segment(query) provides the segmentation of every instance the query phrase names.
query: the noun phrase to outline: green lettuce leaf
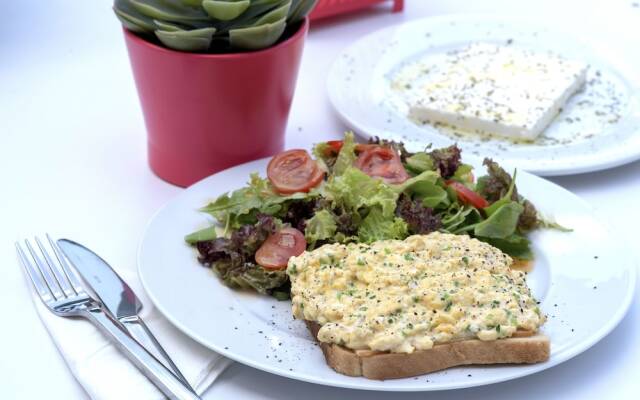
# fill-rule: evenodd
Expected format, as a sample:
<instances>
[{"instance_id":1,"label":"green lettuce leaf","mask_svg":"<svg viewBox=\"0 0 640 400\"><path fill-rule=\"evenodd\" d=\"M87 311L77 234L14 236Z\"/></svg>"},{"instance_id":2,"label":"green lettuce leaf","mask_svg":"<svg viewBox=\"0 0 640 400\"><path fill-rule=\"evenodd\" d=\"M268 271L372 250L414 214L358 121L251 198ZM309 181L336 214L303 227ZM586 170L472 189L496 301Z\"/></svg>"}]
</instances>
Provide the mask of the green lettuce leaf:
<instances>
[{"instance_id":1,"label":"green lettuce leaf","mask_svg":"<svg viewBox=\"0 0 640 400\"><path fill-rule=\"evenodd\" d=\"M504 238L486 238L480 237L477 239L488 243L514 258L525 260L529 260L533 259L533 253L530 247L530 241L524 236L518 234L514 234Z\"/></svg>"},{"instance_id":2,"label":"green lettuce leaf","mask_svg":"<svg viewBox=\"0 0 640 400\"><path fill-rule=\"evenodd\" d=\"M211 226L206 228L202 229L185 236L184 240L189 244L194 244L198 242L205 241L213 240L217 237L216 226Z\"/></svg>"},{"instance_id":3,"label":"green lettuce leaf","mask_svg":"<svg viewBox=\"0 0 640 400\"><path fill-rule=\"evenodd\" d=\"M322 142L315 144L312 150L312 152L313 156L317 159L322 159L327 156L325 155L329 153L330 153L331 149L327 142Z\"/></svg>"},{"instance_id":4,"label":"green lettuce leaf","mask_svg":"<svg viewBox=\"0 0 640 400\"><path fill-rule=\"evenodd\" d=\"M315 213L315 215L306 222L305 233L305 239L313 248L315 243L320 240L324 240L334 238L337 229L337 225L333 214L327 210L320 210Z\"/></svg>"},{"instance_id":5,"label":"green lettuce leaf","mask_svg":"<svg viewBox=\"0 0 640 400\"><path fill-rule=\"evenodd\" d=\"M331 172L337 158L330 147L326 142L321 142L313 146L312 153L313 155L320 164L322 168L329 172Z\"/></svg>"},{"instance_id":6,"label":"green lettuce leaf","mask_svg":"<svg viewBox=\"0 0 640 400\"><path fill-rule=\"evenodd\" d=\"M226 193L220 196L214 201L203 207L200 211L210 214L224 225L227 232L230 229L236 229L242 225L255 223L257 214L262 213L270 215L276 215L283 207L283 203L292 200L302 199L317 196L318 192L313 190L308 193L295 193L290 195L284 196L278 194L267 179L262 178L256 173L252 173L247 187L239 189L230 193Z\"/></svg>"},{"instance_id":7,"label":"green lettuce leaf","mask_svg":"<svg viewBox=\"0 0 640 400\"><path fill-rule=\"evenodd\" d=\"M431 156L425 152L419 152L407 158L405 162L405 168L411 173L416 174L416 175L426 171L435 171L435 168L433 160Z\"/></svg>"},{"instance_id":8,"label":"green lettuce leaf","mask_svg":"<svg viewBox=\"0 0 640 400\"><path fill-rule=\"evenodd\" d=\"M345 173L345 171L351 167L356 159L355 150L356 145L354 136L354 132L346 132L345 135L342 147L333 166L332 172L334 176L339 176Z\"/></svg>"},{"instance_id":9,"label":"green lettuce leaf","mask_svg":"<svg viewBox=\"0 0 640 400\"><path fill-rule=\"evenodd\" d=\"M362 208L370 208L378 205L381 209L383 216L387 218L393 216L396 207L396 203L399 193L389 185L385 184L382 180L372 178L356 168L352 167L348 167L342 175L332 177L322 189L325 196L336 205L342 207L348 212L355 214Z\"/></svg>"},{"instance_id":10,"label":"green lettuce leaf","mask_svg":"<svg viewBox=\"0 0 640 400\"><path fill-rule=\"evenodd\" d=\"M437 184L440 175L434 171L425 171L418 175L409 179L397 187L397 190L411 196L412 199L421 199L424 206L432 208L444 208L448 207L450 203L448 194L444 188Z\"/></svg>"},{"instance_id":11,"label":"green lettuce leaf","mask_svg":"<svg viewBox=\"0 0 640 400\"><path fill-rule=\"evenodd\" d=\"M266 294L271 290L279 287L286 283L288 279L285 270L268 270L254 264L247 264L239 268L233 270L221 277L226 284L231 287L238 288L253 289L260 293ZM213 270L217 272L216 268Z\"/></svg>"},{"instance_id":12,"label":"green lettuce leaf","mask_svg":"<svg viewBox=\"0 0 640 400\"><path fill-rule=\"evenodd\" d=\"M488 158L485 158L483 163L487 168L488 175L482 176L478 178L476 188L477 192L483 196L489 203L493 203L501 198L507 197L504 195L509 191L514 180L499 164ZM517 188L514 188L512 192L517 195L512 196L511 200L518 200L517 193Z\"/></svg>"},{"instance_id":13,"label":"green lettuce leaf","mask_svg":"<svg viewBox=\"0 0 640 400\"><path fill-rule=\"evenodd\" d=\"M473 168L471 165L465 164L460 164L456 170L456 171L453 176L453 178L462 182L468 182L472 180L473 179L470 179L472 175Z\"/></svg>"},{"instance_id":14,"label":"green lettuce leaf","mask_svg":"<svg viewBox=\"0 0 640 400\"><path fill-rule=\"evenodd\" d=\"M435 184L440 177L438 173L434 171L424 171L418 175L411 178L400 184L395 186L395 189L401 192L405 191L409 189L422 182L426 182L430 183Z\"/></svg>"},{"instance_id":15,"label":"green lettuce leaf","mask_svg":"<svg viewBox=\"0 0 640 400\"><path fill-rule=\"evenodd\" d=\"M473 207L466 206L453 202L450 207L439 215L441 218L444 231L449 233L458 234L473 230L474 225L482 220L482 218L478 210Z\"/></svg>"},{"instance_id":16,"label":"green lettuce leaf","mask_svg":"<svg viewBox=\"0 0 640 400\"><path fill-rule=\"evenodd\" d=\"M358 237L360 242L370 243L377 240L396 239L404 239L408 234L408 226L401 218L385 216L380 207L374 207L364 219L358 230Z\"/></svg>"},{"instance_id":17,"label":"green lettuce leaf","mask_svg":"<svg viewBox=\"0 0 640 400\"><path fill-rule=\"evenodd\" d=\"M446 190L439 186L434 184L423 184L418 197L417 198L421 199L424 206L436 209L439 208L445 208L449 206L450 202L448 194Z\"/></svg>"},{"instance_id":18,"label":"green lettuce leaf","mask_svg":"<svg viewBox=\"0 0 640 400\"><path fill-rule=\"evenodd\" d=\"M547 229L553 229L557 230L561 232L573 232L573 229L565 227L554 220L541 216L543 215L538 215L538 226Z\"/></svg>"},{"instance_id":19,"label":"green lettuce leaf","mask_svg":"<svg viewBox=\"0 0 640 400\"><path fill-rule=\"evenodd\" d=\"M494 238L502 239L510 236L515 233L519 217L524 208L521 204L511 201L497 209L485 220L475 225L474 230L474 235L479 237Z\"/></svg>"},{"instance_id":20,"label":"green lettuce leaf","mask_svg":"<svg viewBox=\"0 0 640 400\"><path fill-rule=\"evenodd\" d=\"M503 196L492 204L483 209L489 217L490 216L503 206L513 201L513 196L515 185L515 181L517 170L514 170L513 178L512 178L507 191Z\"/></svg>"}]
</instances>

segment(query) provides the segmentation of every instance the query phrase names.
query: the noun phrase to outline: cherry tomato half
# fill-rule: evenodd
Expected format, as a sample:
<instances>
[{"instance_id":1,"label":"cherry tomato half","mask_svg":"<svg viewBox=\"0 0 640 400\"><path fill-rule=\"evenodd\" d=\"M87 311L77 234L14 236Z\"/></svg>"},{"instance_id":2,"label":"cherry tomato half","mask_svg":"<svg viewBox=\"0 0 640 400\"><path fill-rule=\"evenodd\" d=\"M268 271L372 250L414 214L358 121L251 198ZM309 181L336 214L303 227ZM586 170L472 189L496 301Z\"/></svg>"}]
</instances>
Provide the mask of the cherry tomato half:
<instances>
[{"instance_id":1,"label":"cherry tomato half","mask_svg":"<svg viewBox=\"0 0 640 400\"><path fill-rule=\"evenodd\" d=\"M342 148L344 144L344 140L332 140L326 142L327 146L327 155L331 154L335 154L339 153ZM356 152L359 153L365 150L370 147L374 147L379 145L368 144L356 143L355 148Z\"/></svg>"},{"instance_id":2,"label":"cherry tomato half","mask_svg":"<svg viewBox=\"0 0 640 400\"><path fill-rule=\"evenodd\" d=\"M286 268L290 257L299 255L306 250L306 242L303 233L294 228L287 227L269 236L265 242L261 246L255 254L255 262L267 270L280 270Z\"/></svg>"},{"instance_id":3,"label":"cherry tomato half","mask_svg":"<svg viewBox=\"0 0 640 400\"><path fill-rule=\"evenodd\" d=\"M461 183L456 181L447 181L446 184L454 189L460 201L466 204L469 204L478 209L487 207L490 204L484 198Z\"/></svg>"},{"instance_id":4,"label":"cherry tomato half","mask_svg":"<svg viewBox=\"0 0 640 400\"><path fill-rule=\"evenodd\" d=\"M333 152L338 153L341 149L343 147L344 141L342 140L332 140L326 142L329 147Z\"/></svg>"},{"instance_id":5,"label":"cherry tomato half","mask_svg":"<svg viewBox=\"0 0 640 400\"><path fill-rule=\"evenodd\" d=\"M359 155L355 163L356 167L372 177L379 177L385 182L391 184L399 184L410 178L404 167L398 154L392 148L375 145L368 145L365 147L363 146L362 151Z\"/></svg>"},{"instance_id":6,"label":"cherry tomato half","mask_svg":"<svg viewBox=\"0 0 640 400\"><path fill-rule=\"evenodd\" d=\"M281 194L289 194L297 192L307 192L321 182L325 173L311 157L307 151L298 149L293 149L278 154L272 158L267 167L267 175L277 192Z\"/></svg>"}]
</instances>

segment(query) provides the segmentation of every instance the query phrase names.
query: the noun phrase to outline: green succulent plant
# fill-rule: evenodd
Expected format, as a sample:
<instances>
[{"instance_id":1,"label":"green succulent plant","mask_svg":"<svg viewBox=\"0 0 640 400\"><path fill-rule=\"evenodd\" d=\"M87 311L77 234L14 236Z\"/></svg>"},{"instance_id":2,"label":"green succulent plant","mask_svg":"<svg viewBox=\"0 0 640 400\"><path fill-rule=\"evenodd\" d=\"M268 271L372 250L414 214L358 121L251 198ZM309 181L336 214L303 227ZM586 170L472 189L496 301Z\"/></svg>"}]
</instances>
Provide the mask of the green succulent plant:
<instances>
[{"instance_id":1,"label":"green succulent plant","mask_svg":"<svg viewBox=\"0 0 640 400\"><path fill-rule=\"evenodd\" d=\"M141 34L154 35L165 46L172 49L191 52L216 52L250 50L265 48L275 44L285 31L286 27L302 20L313 8L317 0L115 0L113 10L126 29Z\"/></svg>"}]
</instances>

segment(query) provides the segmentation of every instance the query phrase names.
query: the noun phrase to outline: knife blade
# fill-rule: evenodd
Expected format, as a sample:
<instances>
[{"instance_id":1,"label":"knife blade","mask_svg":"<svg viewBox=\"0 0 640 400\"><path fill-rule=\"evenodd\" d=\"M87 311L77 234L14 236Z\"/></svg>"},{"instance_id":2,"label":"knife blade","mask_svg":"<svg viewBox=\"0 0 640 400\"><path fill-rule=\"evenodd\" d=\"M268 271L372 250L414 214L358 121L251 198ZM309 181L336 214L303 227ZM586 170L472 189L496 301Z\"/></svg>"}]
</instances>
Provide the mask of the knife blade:
<instances>
[{"instance_id":1,"label":"knife blade","mask_svg":"<svg viewBox=\"0 0 640 400\"><path fill-rule=\"evenodd\" d=\"M89 288L103 304L105 311L122 324L125 329L143 346L160 361L166 365L186 387L195 392L177 367L148 328L139 314L142 304L131 288L113 269L105 260L88 248L78 243L68 239L60 239L56 241L63 253L83 279Z\"/></svg>"}]
</instances>

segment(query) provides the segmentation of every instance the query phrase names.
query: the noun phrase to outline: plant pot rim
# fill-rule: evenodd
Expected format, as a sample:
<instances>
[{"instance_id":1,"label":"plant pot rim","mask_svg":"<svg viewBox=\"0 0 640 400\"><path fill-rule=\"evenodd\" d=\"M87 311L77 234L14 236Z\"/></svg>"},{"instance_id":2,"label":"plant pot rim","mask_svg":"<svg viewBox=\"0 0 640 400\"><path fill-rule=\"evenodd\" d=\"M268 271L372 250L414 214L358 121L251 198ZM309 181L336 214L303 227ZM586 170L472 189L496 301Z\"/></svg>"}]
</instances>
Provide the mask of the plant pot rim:
<instances>
[{"instance_id":1,"label":"plant pot rim","mask_svg":"<svg viewBox=\"0 0 640 400\"><path fill-rule=\"evenodd\" d=\"M301 39L307 32L309 24L309 19L307 15L299 24L299 26L295 33L285 40L276 44L263 49L250 51L226 53L200 53L180 51L161 46L151 42L131 31L123 27L124 34L127 39L138 43L155 51L173 54L179 54L199 58L227 59L248 58L259 56L277 50Z\"/></svg>"}]
</instances>

